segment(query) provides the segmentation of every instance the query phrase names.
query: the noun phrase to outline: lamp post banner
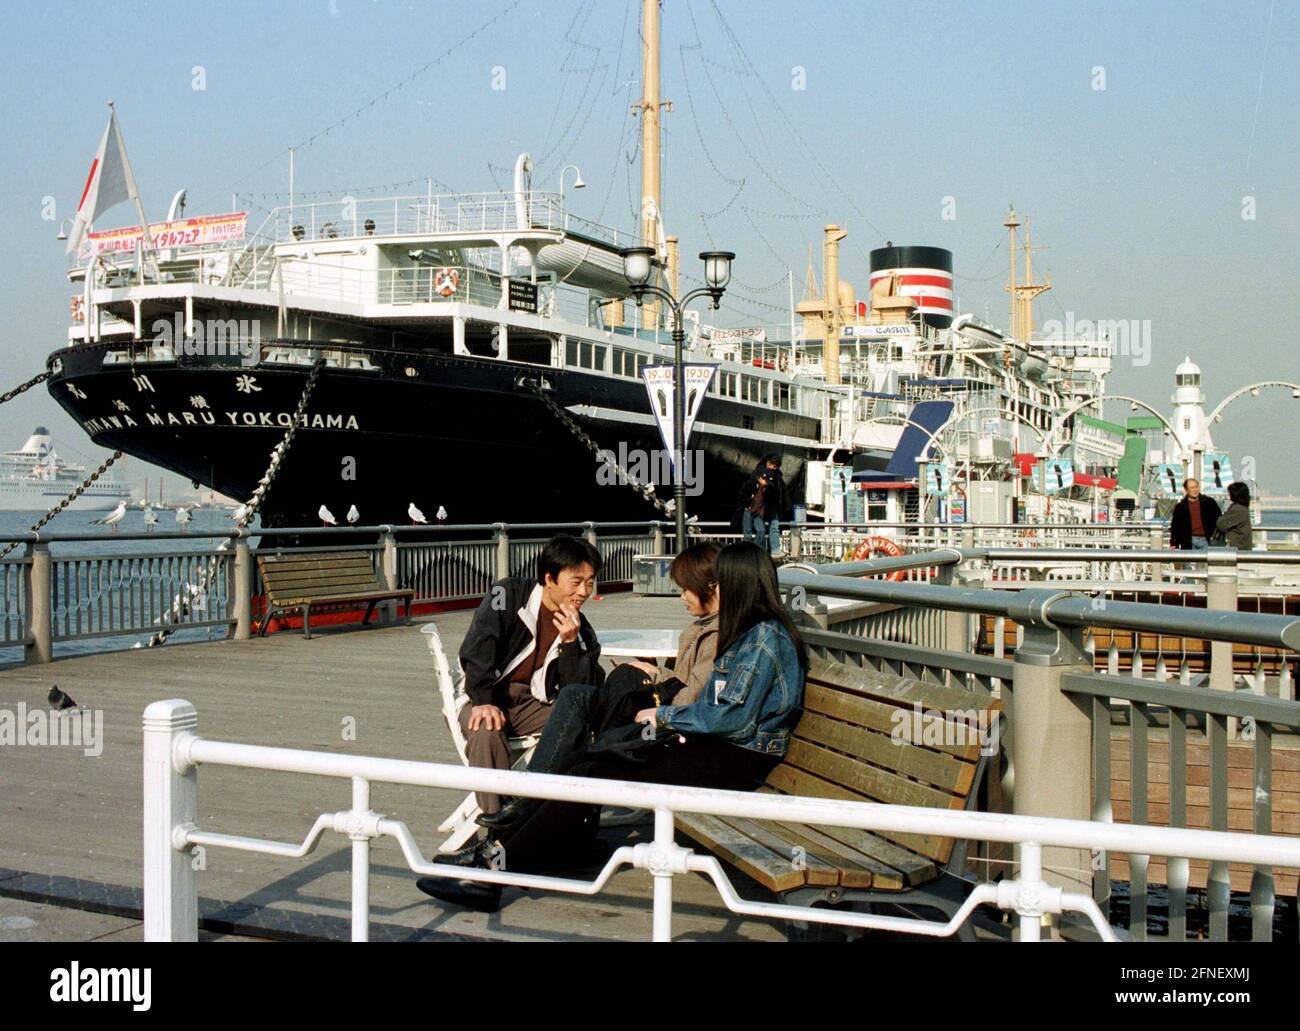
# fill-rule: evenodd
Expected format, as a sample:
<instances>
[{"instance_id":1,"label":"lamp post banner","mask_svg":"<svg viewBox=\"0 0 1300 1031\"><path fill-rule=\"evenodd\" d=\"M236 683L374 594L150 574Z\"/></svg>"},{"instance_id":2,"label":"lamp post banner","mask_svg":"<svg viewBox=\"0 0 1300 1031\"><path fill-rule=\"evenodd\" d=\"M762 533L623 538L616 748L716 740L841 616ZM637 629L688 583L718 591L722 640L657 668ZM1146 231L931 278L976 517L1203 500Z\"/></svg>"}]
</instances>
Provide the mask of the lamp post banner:
<instances>
[{"instance_id":1,"label":"lamp post banner","mask_svg":"<svg viewBox=\"0 0 1300 1031\"><path fill-rule=\"evenodd\" d=\"M675 469L677 460L677 449L673 441L673 415L675 398L674 365L646 365L642 371L652 411ZM715 364L683 364L683 380L686 391L682 451L686 448L697 416L716 368Z\"/></svg>"}]
</instances>

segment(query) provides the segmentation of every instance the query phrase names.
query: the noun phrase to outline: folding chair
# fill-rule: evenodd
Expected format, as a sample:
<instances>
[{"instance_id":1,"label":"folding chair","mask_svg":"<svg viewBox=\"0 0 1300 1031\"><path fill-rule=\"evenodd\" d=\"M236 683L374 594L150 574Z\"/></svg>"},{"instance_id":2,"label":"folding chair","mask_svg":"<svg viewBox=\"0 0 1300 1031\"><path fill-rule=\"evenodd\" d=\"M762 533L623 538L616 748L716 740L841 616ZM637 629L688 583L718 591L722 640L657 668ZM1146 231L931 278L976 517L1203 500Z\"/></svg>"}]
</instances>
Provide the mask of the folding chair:
<instances>
[{"instance_id":1,"label":"folding chair","mask_svg":"<svg viewBox=\"0 0 1300 1031\"><path fill-rule=\"evenodd\" d=\"M470 702L463 688L464 677L458 660L454 670L449 661L436 623L427 623L420 628L426 639L433 663L442 705L442 712L461 762L467 766L466 741L460 725L459 716L461 709ZM450 836L440 845L440 852L453 852L463 847L474 838L478 830L476 819L481 813L474 793L470 793L461 803L438 827L439 832L450 832ZM508 742L513 768L519 768L526 765L538 740L538 734L519 737L509 737Z\"/></svg>"}]
</instances>

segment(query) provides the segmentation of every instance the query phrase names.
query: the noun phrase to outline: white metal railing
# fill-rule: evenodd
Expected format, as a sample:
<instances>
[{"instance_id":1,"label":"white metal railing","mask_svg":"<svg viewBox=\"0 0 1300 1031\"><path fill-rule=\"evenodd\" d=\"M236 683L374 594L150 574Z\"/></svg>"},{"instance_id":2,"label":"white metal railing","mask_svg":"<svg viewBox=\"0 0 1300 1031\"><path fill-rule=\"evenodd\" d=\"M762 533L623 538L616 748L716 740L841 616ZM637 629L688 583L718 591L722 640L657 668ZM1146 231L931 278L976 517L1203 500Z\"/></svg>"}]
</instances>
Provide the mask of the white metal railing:
<instances>
[{"instance_id":1,"label":"white metal railing","mask_svg":"<svg viewBox=\"0 0 1300 1031\"><path fill-rule=\"evenodd\" d=\"M1276 836L1153 827L693 788L515 772L204 740L197 733L197 711L189 701L174 699L152 703L144 712L144 912L146 941L197 939L198 880L189 852L194 847L219 847L296 859L311 853L327 830L349 836L352 858L352 940L368 940L370 847L376 837L394 838L413 873L591 896L600 892L620 867L648 870L653 879L653 939L671 941L673 876L697 871L711 879L727 909L736 914L941 937L952 935L980 904L1017 913L1021 941L1039 941L1044 914L1084 913L1104 940L1118 940L1091 896L1044 880L1043 851L1045 847L1300 868L1300 840ZM980 883L947 923L850 911L749 901L737 894L719 860L675 844L674 814L695 813L1006 843L1018 846L1018 875L995 883ZM594 881L429 863L405 823L371 810L369 789L374 782L496 793L654 811L654 840L616 850ZM320 815L301 843L273 841L201 830L197 820L198 767L204 764L341 778L352 782L351 808Z\"/></svg>"}]
</instances>

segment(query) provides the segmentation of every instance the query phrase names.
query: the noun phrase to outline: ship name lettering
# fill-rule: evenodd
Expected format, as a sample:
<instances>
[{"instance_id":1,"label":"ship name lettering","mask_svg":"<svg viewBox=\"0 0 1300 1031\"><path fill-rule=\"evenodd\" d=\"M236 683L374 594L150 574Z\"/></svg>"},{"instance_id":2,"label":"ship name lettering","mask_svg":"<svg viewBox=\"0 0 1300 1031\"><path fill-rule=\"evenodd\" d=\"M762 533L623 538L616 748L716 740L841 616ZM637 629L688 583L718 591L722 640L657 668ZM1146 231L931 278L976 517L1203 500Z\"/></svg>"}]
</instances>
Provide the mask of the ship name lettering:
<instances>
[{"instance_id":1,"label":"ship name lettering","mask_svg":"<svg viewBox=\"0 0 1300 1031\"><path fill-rule=\"evenodd\" d=\"M122 428L122 424L117 416L108 416L107 422L115 428L120 429Z\"/></svg>"},{"instance_id":2,"label":"ship name lettering","mask_svg":"<svg viewBox=\"0 0 1300 1031\"><path fill-rule=\"evenodd\" d=\"M167 421L169 425L181 425L181 421L171 412L167 412Z\"/></svg>"},{"instance_id":3,"label":"ship name lettering","mask_svg":"<svg viewBox=\"0 0 1300 1031\"><path fill-rule=\"evenodd\" d=\"M139 424L128 415L123 416L125 422L128 427L137 427Z\"/></svg>"},{"instance_id":4,"label":"ship name lettering","mask_svg":"<svg viewBox=\"0 0 1300 1031\"><path fill-rule=\"evenodd\" d=\"M197 425L197 421L193 413L189 412L182 412L182 418L187 425Z\"/></svg>"},{"instance_id":5,"label":"ship name lettering","mask_svg":"<svg viewBox=\"0 0 1300 1031\"><path fill-rule=\"evenodd\" d=\"M159 426L163 425L163 420L161 416L153 412L146 413L150 425Z\"/></svg>"}]
</instances>

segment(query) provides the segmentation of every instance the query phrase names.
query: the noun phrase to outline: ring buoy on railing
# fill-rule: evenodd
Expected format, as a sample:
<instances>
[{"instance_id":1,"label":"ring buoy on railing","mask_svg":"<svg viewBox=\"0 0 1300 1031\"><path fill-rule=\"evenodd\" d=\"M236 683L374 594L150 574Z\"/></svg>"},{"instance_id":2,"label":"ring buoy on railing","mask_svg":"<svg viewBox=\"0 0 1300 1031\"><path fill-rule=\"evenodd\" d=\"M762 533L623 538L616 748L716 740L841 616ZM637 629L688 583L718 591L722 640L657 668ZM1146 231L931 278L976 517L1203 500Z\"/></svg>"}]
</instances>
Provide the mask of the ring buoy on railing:
<instances>
[{"instance_id":1,"label":"ring buoy on railing","mask_svg":"<svg viewBox=\"0 0 1300 1031\"><path fill-rule=\"evenodd\" d=\"M881 555L888 557L901 557L905 552L892 538L876 535L865 537L858 545L851 556L854 561L863 561ZM897 582L903 581L906 575L904 570L898 570L883 577L886 580Z\"/></svg>"},{"instance_id":2,"label":"ring buoy on railing","mask_svg":"<svg viewBox=\"0 0 1300 1031\"><path fill-rule=\"evenodd\" d=\"M70 314L73 322L84 322L84 300L83 295L77 295L73 295L70 301Z\"/></svg>"},{"instance_id":3,"label":"ring buoy on railing","mask_svg":"<svg viewBox=\"0 0 1300 1031\"><path fill-rule=\"evenodd\" d=\"M779 371L784 372L789 372L789 355L786 351L782 350L778 352L777 366Z\"/></svg>"},{"instance_id":4,"label":"ring buoy on railing","mask_svg":"<svg viewBox=\"0 0 1300 1031\"><path fill-rule=\"evenodd\" d=\"M453 268L438 268L435 273L433 284L436 292L443 297L449 297L455 294L459 285L459 272Z\"/></svg>"}]
</instances>

